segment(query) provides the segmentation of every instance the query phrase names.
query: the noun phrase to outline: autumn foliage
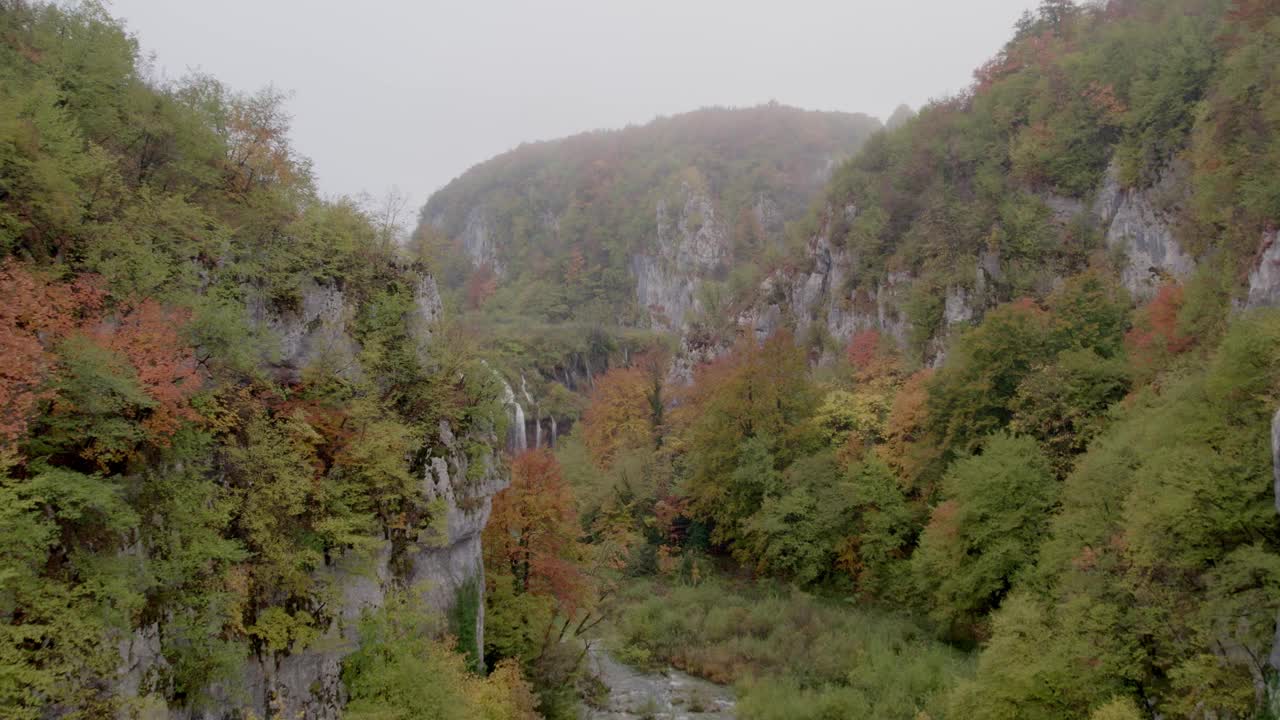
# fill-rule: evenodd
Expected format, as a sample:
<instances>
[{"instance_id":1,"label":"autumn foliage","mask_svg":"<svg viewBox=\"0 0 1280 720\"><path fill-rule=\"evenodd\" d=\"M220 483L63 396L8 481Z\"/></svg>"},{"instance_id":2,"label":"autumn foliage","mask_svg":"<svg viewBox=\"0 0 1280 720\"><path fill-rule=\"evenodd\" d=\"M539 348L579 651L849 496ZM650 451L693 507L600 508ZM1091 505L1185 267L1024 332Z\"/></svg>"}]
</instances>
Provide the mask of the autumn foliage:
<instances>
[{"instance_id":1,"label":"autumn foliage","mask_svg":"<svg viewBox=\"0 0 1280 720\"><path fill-rule=\"evenodd\" d=\"M602 469L607 468L620 450L647 445L653 443L652 410L649 398L649 379L640 368L614 368L597 380L584 416L583 438L594 462Z\"/></svg>"},{"instance_id":2,"label":"autumn foliage","mask_svg":"<svg viewBox=\"0 0 1280 720\"><path fill-rule=\"evenodd\" d=\"M467 305L470 309L480 309L496 291L498 286L498 277L491 265L484 264L473 271L466 281L465 293Z\"/></svg>"},{"instance_id":3,"label":"autumn foliage","mask_svg":"<svg viewBox=\"0 0 1280 720\"><path fill-rule=\"evenodd\" d=\"M95 338L105 347L124 356L134 368L142 388L156 403L143 425L156 438L166 438L174 433L182 422L199 420L199 415L190 407L189 400L201 383L193 351L179 337L178 331L189 318L190 312L165 308L148 298L127 311L116 323L95 328Z\"/></svg>"},{"instance_id":4,"label":"autumn foliage","mask_svg":"<svg viewBox=\"0 0 1280 720\"><path fill-rule=\"evenodd\" d=\"M1181 285L1172 282L1162 285L1149 303L1136 314L1134 326L1125 337L1125 343L1135 367L1148 369L1158 367L1164 359L1185 352L1194 343L1194 338L1182 334L1178 327L1178 316L1184 302L1184 293Z\"/></svg>"},{"instance_id":5,"label":"autumn foliage","mask_svg":"<svg viewBox=\"0 0 1280 720\"><path fill-rule=\"evenodd\" d=\"M494 498L492 515L484 531L484 550L487 567L510 569L518 591L553 597L562 609L571 613L580 601L583 582L576 560L577 520L572 491L563 478L556 458L547 449L526 451L514 459L511 468L511 485Z\"/></svg>"},{"instance_id":6,"label":"autumn foliage","mask_svg":"<svg viewBox=\"0 0 1280 720\"><path fill-rule=\"evenodd\" d=\"M869 329L857 333L851 338L847 350L847 357L853 368L855 380L859 382L867 382L891 378L900 371L901 361L896 345L892 339L884 336L879 330Z\"/></svg>"},{"instance_id":7,"label":"autumn foliage","mask_svg":"<svg viewBox=\"0 0 1280 720\"><path fill-rule=\"evenodd\" d=\"M102 301L102 294L88 279L82 279L74 283L54 283L9 259L0 268L0 355L4 360L0 365L0 449L21 438L39 402L52 396L46 381L56 362L53 345L83 325L86 318L96 316Z\"/></svg>"},{"instance_id":8,"label":"autumn foliage","mask_svg":"<svg viewBox=\"0 0 1280 720\"><path fill-rule=\"evenodd\" d=\"M178 334L189 316L188 312L166 308L149 299L132 306L121 306L107 313L108 296L90 276L71 282L56 282L11 260L0 266L0 355L6 359L0 370L0 448L20 441L42 401L52 400L56 394L50 379L59 366L61 342L73 336L83 336L93 344L121 358L146 395L155 403L141 422L150 440L162 443L184 422L199 419L188 401L201 384L193 351ZM59 412L75 411L60 402Z\"/></svg>"}]
</instances>

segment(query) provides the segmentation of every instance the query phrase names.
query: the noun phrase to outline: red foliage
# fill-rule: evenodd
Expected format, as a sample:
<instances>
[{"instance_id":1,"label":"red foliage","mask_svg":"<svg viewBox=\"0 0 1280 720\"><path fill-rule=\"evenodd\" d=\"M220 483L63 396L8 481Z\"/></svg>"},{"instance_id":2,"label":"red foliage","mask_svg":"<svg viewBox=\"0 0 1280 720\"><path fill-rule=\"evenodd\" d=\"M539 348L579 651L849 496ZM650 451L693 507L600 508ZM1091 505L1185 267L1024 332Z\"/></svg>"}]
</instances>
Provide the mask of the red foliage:
<instances>
[{"instance_id":1,"label":"red foliage","mask_svg":"<svg viewBox=\"0 0 1280 720\"><path fill-rule=\"evenodd\" d=\"M584 593L584 580L576 560L578 523L571 489L564 480L557 459L546 449L526 451L514 459L511 470L511 485L494 497L492 515L484 531L484 548L488 564L502 563L510 567L518 588L523 591L555 598L565 613L573 613Z\"/></svg>"},{"instance_id":2,"label":"red foliage","mask_svg":"<svg viewBox=\"0 0 1280 720\"><path fill-rule=\"evenodd\" d=\"M0 366L0 448L7 447L22 436L39 402L49 397L46 380L56 361L51 350L54 344L98 315L101 309L103 294L90 279L83 278L71 283L54 283L10 260L0 266L0 356L4 359Z\"/></svg>"},{"instance_id":3,"label":"red foliage","mask_svg":"<svg viewBox=\"0 0 1280 720\"><path fill-rule=\"evenodd\" d=\"M869 329L855 334L851 339L847 351L847 356L854 370L856 378L863 381L890 376L898 370L897 354L893 342L885 338L878 330Z\"/></svg>"},{"instance_id":4,"label":"red foliage","mask_svg":"<svg viewBox=\"0 0 1280 720\"><path fill-rule=\"evenodd\" d=\"M875 359L881 342L881 336L877 330L870 329L855 334L850 341L847 352L849 360L856 370L862 370L869 366Z\"/></svg>"},{"instance_id":5,"label":"red foliage","mask_svg":"<svg viewBox=\"0 0 1280 720\"><path fill-rule=\"evenodd\" d=\"M1225 15L1229 23L1242 25L1252 30L1258 30L1280 14L1280 0L1234 0Z\"/></svg>"},{"instance_id":6,"label":"red foliage","mask_svg":"<svg viewBox=\"0 0 1280 720\"><path fill-rule=\"evenodd\" d=\"M183 421L196 421L200 419L189 403L191 397L199 388L200 380L193 350L182 341L177 332L189 318L189 312L165 308L148 298L125 313L116 324L99 326L94 334L101 345L127 358L135 370L142 388L157 404L143 425L154 440L163 443L176 431Z\"/></svg>"},{"instance_id":7,"label":"red foliage","mask_svg":"<svg viewBox=\"0 0 1280 720\"><path fill-rule=\"evenodd\" d=\"M178 332L189 316L187 312L168 309L149 299L120 310L117 319L104 318L106 296L94 277L82 277L70 282L55 282L11 260L0 266L0 357L5 358L0 368L0 449L21 439L40 402L53 396L47 381L57 363L56 345L71 334L84 333L94 342L126 359L136 373L141 387L157 404L143 424L152 440L165 442L183 421L199 419L188 402L200 384L193 350L181 341Z\"/></svg>"},{"instance_id":8,"label":"red foliage","mask_svg":"<svg viewBox=\"0 0 1280 720\"><path fill-rule=\"evenodd\" d=\"M1127 111L1126 105L1116 94L1114 86L1109 83L1105 84L1094 81L1089 84L1084 93L1085 97L1089 100L1091 104L1102 116L1108 122L1118 123Z\"/></svg>"},{"instance_id":9,"label":"red foliage","mask_svg":"<svg viewBox=\"0 0 1280 720\"><path fill-rule=\"evenodd\" d=\"M470 309L480 309L496 291L498 283L497 275L490 265L484 264L479 267L471 274L466 283L465 294L467 305Z\"/></svg>"},{"instance_id":10,"label":"red foliage","mask_svg":"<svg viewBox=\"0 0 1280 720\"><path fill-rule=\"evenodd\" d=\"M1125 340L1133 363L1139 367L1151 368L1159 364L1162 358L1183 353L1194 344L1194 338L1180 333L1177 327L1178 315L1184 301L1183 289L1178 283L1170 282L1162 286L1150 302L1138 312L1133 328L1127 334Z\"/></svg>"},{"instance_id":11,"label":"red foliage","mask_svg":"<svg viewBox=\"0 0 1280 720\"><path fill-rule=\"evenodd\" d=\"M314 448L318 457L324 466L322 470L342 462L343 455L355 433L355 425L344 408L330 405L314 399L302 399L294 396L284 400L266 400L277 417L285 417L301 412L306 421L324 440ZM296 392L304 387L294 387Z\"/></svg>"}]
</instances>

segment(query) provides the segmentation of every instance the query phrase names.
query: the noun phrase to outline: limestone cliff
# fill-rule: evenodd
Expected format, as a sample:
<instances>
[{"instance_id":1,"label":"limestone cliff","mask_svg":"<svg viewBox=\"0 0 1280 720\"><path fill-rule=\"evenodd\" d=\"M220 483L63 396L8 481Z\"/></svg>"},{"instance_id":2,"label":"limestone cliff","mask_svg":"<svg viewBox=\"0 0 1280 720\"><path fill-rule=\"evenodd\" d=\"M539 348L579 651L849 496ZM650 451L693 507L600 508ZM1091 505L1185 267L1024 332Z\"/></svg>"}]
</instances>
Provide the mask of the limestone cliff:
<instances>
[{"instance_id":1,"label":"limestone cliff","mask_svg":"<svg viewBox=\"0 0 1280 720\"><path fill-rule=\"evenodd\" d=\"M484 626L481 534L490 514L492 497L508 483L499 455L504 443L494 436L457 437L448 422L441 421L433 437L423 439L429 451L421 478L422 500L434 507L431 527L406 540L385 540L371 552L348 552L314 573L330 621L319 639L296 651L248 657L239 679L206 689L213 702L198 708L169 708L149 693L149 680L164 663L156 626L142 627L120 641L119 685L123 695L134 698L146 717L192 720L221 720L248 716L329 719L340 718L346 697L340 676L342 659L358 645L357 623L364 610L380 606L393 588L419 592L429 605L445 615L461 600L476 603L475 651L482 654ZM296 380L306 368L322 363L340 373L359 374L358 346L348 325L355 312L338 288L312 283L305 287L296 309L281 311L259 301L249 302L250 319L269 339L265 363L284 380ZM412 316L405 319L411 334L425 349L442 310L433 278L423 275L416 285ZM480 457L467 449L479 443L491 449Z\"/></svg>"},{"instance_id":2,"label":"limestone cliff","mask_svg":"<svg viewBox=\"0 0 1280 720\"><path fill-rule=\"evenodd\" d=\"M707 194L684 183L682 187L683 206L670 209L664 200L657 203L653 245L632 257L631 271L635 281L637 303L648 312L651 324L656 328L679 330L683 328L691 315L701 307L698 290L703 280L726 271L731 252L728 227L717 215L715 204Z\"/></svg>"},{"instance_id":3,"label":"limestone cliff","mask_svg":"<svg viewBox=\"0 0 1280 720\"><path fill-rule=\"evenodd\" d=\"M841 347L859 330L875 329L894 338L904 347L914 332L905 307L915 277L908 271L889 272L870 284L851 281L855 252L832 239L838 212L846 226L856 218L860 209L854 203L841 208L827 207L818 230L808 239L804 270L777 272L765 279L756 293L757 301L737 318L739 327L762 337L785 325L802 338L810 332L824 332ZM1186 280L1195 268L1195 262L1178 238L1169 199L1175 192L1175 174L1167 171L1155 185L1141 189L1124 189L1119 183L1115 166L1109 168L1091 203L1049 195L1041 198L1055 223L1063 227L1080 219L1098 229L1110 254L1119 259L1117 270L1121 282L1138 302L1149 299L1165 279ZM989 248L955 273L973 280L941 288L942 310L939 326L931 330L923 348L923 359L934 366L942 361L950 331L979 321L984 311L998 301L996 287L1006 281L999 248ZM1280 250L1272 238L1265 238L1249 287L1249 305L1273 304L1280 299Z\"/></svg>"}]
</instances>

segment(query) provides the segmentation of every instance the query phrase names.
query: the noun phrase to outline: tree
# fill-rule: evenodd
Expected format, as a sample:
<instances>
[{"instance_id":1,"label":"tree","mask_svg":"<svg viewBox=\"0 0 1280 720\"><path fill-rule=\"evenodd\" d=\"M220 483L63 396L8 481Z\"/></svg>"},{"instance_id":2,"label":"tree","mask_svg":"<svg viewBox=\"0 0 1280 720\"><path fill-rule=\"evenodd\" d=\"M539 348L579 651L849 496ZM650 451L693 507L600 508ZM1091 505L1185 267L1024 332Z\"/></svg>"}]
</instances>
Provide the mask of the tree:
<instances>
[{"instance_id":1,"label":"tree","mask_svg":"<svg viewBox=\"0 0 1280 720\"><path fill-rule=\"evenodd\" d=\"M762 499L757 502L758 509L746 520L740 533L743 539L735 546L735 554L742 560L753 563L760 572L787 578L803 585L814 583L832 574L839 544L849 536L854 516L851 487L841 474L833 453L829 451L798 459L773 483L767 476L761 484ZM768 472L767 462L760 462L760 470Z\"/></svg>"},{"instance_id":2,"label":"tree","mask_svg":"<svg viewBox=\"0 0 1280 720\"><path fill-rule=\"evenodd\" d=\"M816 395L808 377L808 363L803 350L797 347L788 333L778 333L759 345L753 339L742 339L731 354L699 370L684 404L678 407L683 453L690 469L686 489L694 515L714 522L713 539L731 544L746 508L734 510L735 504L727 501L732 476L738 467L741 450L750 441L764 443L777 468L784 468L796 458L817 449L818 437L809 421L815 409Z\"/></svg>"},{"instance_id":3,"label":"tree","mask_svg":"<svg viewBox=\"0 0 1280 720\"><path fill-rule=\"evenodd\" d=\"M1034 561L1036 549L1048 523L1057 492L1050 465L1033 439L998 432L983 440L980 453L958 459L948 469L943 481L943 502L934 508L911 563L919 585L931 597L931 615L963 632L963 625L979 623L986 613L998 606L1006 593Z\"/></svg>"},{"instance_id":4,"label":"tree","mask_svg":"<svg viewBox=\"0 0 1280 720\"><path fill-rule=\"evenodd\" d=\"M1056 333L1061 336L1061 345L1091 350L1101 357L1107 359L1115 357L1121 353L1130 315L1130 298L1124 288L1114 279L1096 270L1089 270L1069 279L1049 297L1047 304L1052 315Z\"/></svg>"},{"instance_id":5,"label":"tree","mask_svg":"<svg viewBox=\"0 0 1280 720\"><path fill-rule=\"evenodd\" d=\"M1175 283L1165 283L1158 289L1156 294L1136 315L1133 328L1126 334L1124 340L1132 363L1137 371L1148 378L1166 365L1171 358L1190 349L1196 338L1183 335L1178 323L1178 317L1184 301L1183 287Z\"/></svg>"},{"instance_id":6,"label":"tree","mask_svg":"<svg viewBox=\"0 0 1280 720\"><path fill-rule=\"evenodd\" d=\"M56 362L53 346L97 315L102 303L102 294L87 277L67 284L53 283L10 259L0 265L0 354L6 359L0 370L0 451L10 446L25 434L28 424L41 401L50 398L53 392L47 382Z\"/></svg>"},{"instance_id":7,"label":"tree","mask_svg":"<svg viewBox=\"0 0 1280 720\"><path fill-rule=\"evenodd\" d=\"M493 512L486 527L486 553L492 561L490 566L506 568L515 579L517 591L554 597L564 608L573 609L580 598L581 582L576 566L577 521L571 488L564 482L555 456L543 448L522 453L511 463L512 483L495 497Z\"/></svg>"},{"instance_id":8,"label":"tree","mask_svg":"<svg viewBox=\"0 0 1280 720\"><path fill-rule=\"evenodd\" d=\"M904 481L907 487L928 493L928 488L918 487L918 481L935 460L938 450L927 436L928 420L929 385L935 371L931 369L924 369L913 374L905 380L894 396L892 405L884 427L884 443L876 448L879 455Z\"/></svg>"},{"instance_id":9,"label":"tree","mask_svg":"<svg viewBox=\"0 0 1280 720\"><path fill-rule=\"evenodd\" d=\"M1029 300L1025 299L1003 305L987 314L982 324L962 335L947 362L929 384L928 415L932 433L944 450L950 453L962 453L974 450L982 436L1005 428L1012 416L1009 405L1023 379L1056 354L1062 344L1053 334L1053 317Z\"/></svg>"},{"instance_id":10,"label":"tree","mask_svg":"<svg viewBox=\"0 0 1280 720\"><path fill-rule=\"evenodd\" d=\"M596 380L583 419L583 440L597 466L606 470L620 451L654 445L654 410L661 407L660 386L655 390L648 375L641 368L613 368ZM655 406L653 395L656 391L660 395Z\"/></svg>"},{"instance_id":11,"label":"tree","mask_svg":"<svg viewBox=\"0 0 1280 720\"><path fill-rule=\"evenodd\" d=\"M913 509L901 485L888 466L875 456L869 456L862 461L851 465L846 473L848 494L852 518L849 533L839 548L838 565L853 577L859 592L862 596L888 602L905 601L910 591L909 553L920 530L919 513Z\"/></svg>"},{"instance_id":12,"label":"tree","mask_svg":"<svg viewBox=\"0 0 1280 720\"><path fill-rule=\"evenodd\" d=\"M359 626L360 646L343 662L342 680L351 697L344 716L357 720L536 720L533 693L514 662L501 663L488 677L478 677L468 672L463 656L450 644L439 640L439 619L422 606L416 592L393 593L381 608L363 613Z\"/></svg>"},{"instance_id":13,"label":"tree","mask_svg":"<svg viewBox=\"0 0 1280 720\"><path fill-rule=\"evenodd\" d=\"M1062 351L1054 363L1029 376L1020 383L1010 406L1013 412L1009 428L1014 432L1030 435L1039 441L1060 475L1065 475L1073 461L1106 426L1106 412L1109 407L1123 398L1130 389L1130 377L1126 364L1119 358L1106 359L1089 349Z\"/></svg>"},{"instance_id":14,"label":"tree","mask_svg":"<svg viewBox=\"0 0 1280 720\"><path fill-rule=\"evenodd\" d=\"M498 289L498 277L492 266L486 263L473 270L467 280L465 292L467 307L474 310L482 308Z\"/></svg>"},{"instance_id":15,"label":"tree","mask_svg":"<svg viewBox=\"0 0 1280 720\"><path fill-rule=\"evenodd\" d=\"M188 312L164 308L154 301L148 299L131 308L110 329L99 327L95 332L101 344L127 358L137 374L137 378L143 390L155 404L143 425L154 442L163 443L175 432L181 422L200 419L190 404L191 397L199 390L201 381L193 351L182 339L181 333L190 316Z\"/></svg>"},{"instance_id":16,"label":"tree","mask_svg":"<svg viewBox=\"0 0 1280 720\"><path fill-rule=\"evenodd\" d=\"M609 591L588 563L585 550L578 541L579 530L572 491L564 481L555 456L545 449L526 451L512 461L512 485L494 497L492 515L484 530L483 545L486 573L486 657L491 661L512 658L524 662L539 696L539 712L548 717L571 717L577 704L571 688L586 648L580 651L565 640L578 638L601 621L600 604Z\"/></svg>"}]
</instances>

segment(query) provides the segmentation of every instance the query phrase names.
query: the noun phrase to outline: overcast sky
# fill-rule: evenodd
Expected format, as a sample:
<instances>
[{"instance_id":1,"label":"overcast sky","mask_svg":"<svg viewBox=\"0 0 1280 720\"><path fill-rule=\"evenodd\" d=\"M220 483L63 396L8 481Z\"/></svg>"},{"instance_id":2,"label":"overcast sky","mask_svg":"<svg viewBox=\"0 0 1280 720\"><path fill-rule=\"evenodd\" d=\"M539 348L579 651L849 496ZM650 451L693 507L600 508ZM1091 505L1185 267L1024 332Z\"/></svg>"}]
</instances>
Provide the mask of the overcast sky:
<instances>
[{"instance_id":1,"label":"overcast sky","mask_svg":"<svg viewBox=\"0 0 1280 720\"><path fill-rule=\"evenodd\" d=\"M112 13L124 19L163 74L174 79L198 68L243 91L272 84L291 93L294 147L314 160L319 185L324 194L383 194L394 185L409 195L415 209L434 191L472 165L529 140L549 139L591 129L620 127L708 105L749 106L773 100L803 108L863 112L885 119L900 102L917 108L929 99L951 94L968 85L972 70L994 54L1010 36L1014 22L1034 0L454 0L107 0Z\"/></svg>"}]
</instances>

